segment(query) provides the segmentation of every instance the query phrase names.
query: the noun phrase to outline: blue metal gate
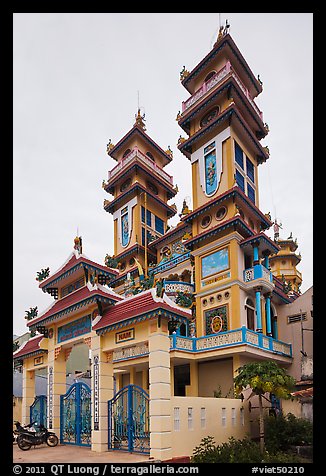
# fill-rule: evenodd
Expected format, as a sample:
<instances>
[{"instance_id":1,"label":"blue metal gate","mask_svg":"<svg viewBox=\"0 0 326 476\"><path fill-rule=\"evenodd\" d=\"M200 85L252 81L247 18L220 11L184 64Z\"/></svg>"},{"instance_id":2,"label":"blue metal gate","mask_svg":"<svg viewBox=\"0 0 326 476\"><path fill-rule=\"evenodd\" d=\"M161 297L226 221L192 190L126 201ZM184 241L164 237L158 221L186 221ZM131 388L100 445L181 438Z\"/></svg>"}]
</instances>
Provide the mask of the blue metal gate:
<instances>
[{"instance_id":1,"label":"blue metal gate","mask_svg":"<svg viewBox=\"0 0 326 476\"><path fill-rule=\"evenodd\" d=\"M77 382L70 387L66 394L60 396L60 442L64 444L69 444L81 446L91 446L91 389L84 382Z\"/></svg>"},{"instance_id":2,"label":"blue metal gate","mask_svg":"<svg viewBox=\"0 0 326 476\"><path fill-rule=\"evenodd\" d=\"M149 454L150 448L149 413L149 396L141 387L134 385L128 385L120 390L108 403L108 427L109 433L108 444L109 450L117 450Z\"/></svg>"},{"instance_id":3,"label":"blue metal gate","mask_svg":"<svg viewBox=\"0 0 326 476\"><path fill-rule=\"evenodd\" d=\"M47 396L45 395L38 395L40 396L36 396L33 403L30 407L30 423L35 422L36 422L38 426L41 425L47 426Z\"/></svg>"}]
</instances>

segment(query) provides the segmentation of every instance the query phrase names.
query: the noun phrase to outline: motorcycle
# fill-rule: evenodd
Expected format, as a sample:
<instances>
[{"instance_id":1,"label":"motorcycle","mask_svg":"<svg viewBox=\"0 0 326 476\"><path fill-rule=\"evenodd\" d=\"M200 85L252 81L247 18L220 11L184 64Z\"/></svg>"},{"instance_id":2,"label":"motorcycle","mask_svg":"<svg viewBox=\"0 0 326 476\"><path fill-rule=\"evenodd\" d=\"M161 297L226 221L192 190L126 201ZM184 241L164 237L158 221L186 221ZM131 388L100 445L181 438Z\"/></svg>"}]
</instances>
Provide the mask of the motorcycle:
<instances>
[{"instance_id":1,"label":"motorcycle","mask_svg":"<svg viewBox=\"0 0 326 476\"><path fill-rule=\"evenodd\" d=\"M24 428L22 431L20 431L17 437L17 444L20 449L25 451L30 449L32 445L33 446L42 445L40 444L46 443L48 446L53 447L57 446L59 442L58 438L54 432L49 432L44 425L40 425L38 430L34 431L30 431Z\"/></svg>"},{"instance_id":2,"label":"motorcycle","mask_svg":"<svg viewBox=\"0 0 326 476\"><path fill-rule=\"evenodd\" d=\"M21 425L19 421L14 421L14 423L16 427L17 428L13 430L13 442L15 442L16 441L19 434L24 431L30 431L34 432L36 431L34 427L35 422L33 422L27 425L23 426Z\"/></svg>"}]
</instances>

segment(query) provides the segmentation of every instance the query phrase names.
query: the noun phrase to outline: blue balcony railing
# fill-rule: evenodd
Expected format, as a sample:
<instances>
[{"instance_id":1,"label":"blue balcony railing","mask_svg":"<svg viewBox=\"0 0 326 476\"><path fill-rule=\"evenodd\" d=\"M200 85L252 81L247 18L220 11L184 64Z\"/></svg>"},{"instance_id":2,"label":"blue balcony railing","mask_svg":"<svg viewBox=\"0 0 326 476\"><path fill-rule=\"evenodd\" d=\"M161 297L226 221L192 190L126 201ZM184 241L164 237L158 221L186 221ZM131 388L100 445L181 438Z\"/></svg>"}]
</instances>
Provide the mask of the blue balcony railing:
<instances>
[{"instance_id":1,"label":"blue balcony railing","mask_svg":"<svg viewBox=\"0 0 326 476\"><path fill-rule=\"evenodd\" d=\"M223 332L216 334L199 337L186 337L173 334L170 337L170 350L179 350L189 352L201 352L229 347L246 344L275 354L279 354L288 357L292 357L292 348L291 344L283 342L273 338L246 328L244 325L242 328Z\"/></svg>"},{"instance_id":2,"label":"blue balcony railing","mask_svg":"<svg viewBox=\"0 0 326 476\"><path fill-rule=\"evenodd\" d=\"M245 282L249 282L258 279L264 279L270 282L273 282L273 277L271 271L269 270L264 266L260 264L258 265L254 265L253 267L245 269L243 272L243 278Z\"/></svg>"}]
</instances>

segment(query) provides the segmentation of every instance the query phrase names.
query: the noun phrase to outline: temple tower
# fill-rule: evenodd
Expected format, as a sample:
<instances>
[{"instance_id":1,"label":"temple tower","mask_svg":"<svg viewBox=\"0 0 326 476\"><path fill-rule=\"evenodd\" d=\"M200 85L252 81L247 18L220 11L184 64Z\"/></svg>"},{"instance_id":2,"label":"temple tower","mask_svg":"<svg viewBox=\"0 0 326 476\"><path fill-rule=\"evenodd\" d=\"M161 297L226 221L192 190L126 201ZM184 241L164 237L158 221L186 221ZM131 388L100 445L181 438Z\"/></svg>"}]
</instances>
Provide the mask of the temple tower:
<instances>
[{"instance_id":1,"label":"temple tower","mask_svg":"<svg viewBox=\"0 0 326 476\"><path fill-rule=\"evenodd\" d=\"M147 244L165 234L168 219L176 214L176 206L166 203L178 192L173 183L173 178L163 168L172 161L172 152L169 148L165 151L147 135L144 121L145 117L138 110L134 125L120 141L114 146L110 141L107 147L107 154L117 161L117 165L108 172L108 180L103 182L103 189L114 197L112 201L104 200L104 209L113 215L114 221L114 253L113 260L118 267L120 273L118 278L111 283L119 293L127 277L135 278L143 274L146 278L149 265L156 262L156 254L150 251ZM110 256L107 264L112 266L112 260Z\"/></svg>"},{"instance_id":2,"label":"temple tower","mask_svg":"<svg viewBox=\"0 0 326 476\"><path fill-rule=\"evenodd\" d=\"M177 117L178 123L189 138L179 137L178 148L191 161L192 177L193 211L181 219L192 225L192 237L185 242L195 259L196 283L197 335L205 335L238 328L244 325L254 330L270 334L270 325L265 318L269 311L270 294L274 289L267 256L278 251L279 247L262 232L273 224L269 215L261 213L259 206L258 166L269 158L268 148L261 145L259 141L268 134L268 126L263 121L263 116L253 99L262 92L262 82L256 78L228 32L228 26L220 29L219 35L212 49L190 73L184 67L180 74L181 83L191 95L182 105L182 110ZM256 311L249 323L245 312L247 301Z\"/></svg>"},{"instance_id":3,"label":"temple tower","mask_svg":"<svg viewBox=\"0 0 326 476\"><path fill-rule=\"evenodd\" d=\"M287 293L291 291L300 293L300 287L302 283L302 274L296 269L301 260L301 254L296 252L298 247L297 240L292 238L292 231L287 239L279 239L279 230L280 226L275 219L274 226L274 240L280 248L280 251L270 257L270 263L272 274L282 281L285 289Z\"/></svg>"}]
</instances>

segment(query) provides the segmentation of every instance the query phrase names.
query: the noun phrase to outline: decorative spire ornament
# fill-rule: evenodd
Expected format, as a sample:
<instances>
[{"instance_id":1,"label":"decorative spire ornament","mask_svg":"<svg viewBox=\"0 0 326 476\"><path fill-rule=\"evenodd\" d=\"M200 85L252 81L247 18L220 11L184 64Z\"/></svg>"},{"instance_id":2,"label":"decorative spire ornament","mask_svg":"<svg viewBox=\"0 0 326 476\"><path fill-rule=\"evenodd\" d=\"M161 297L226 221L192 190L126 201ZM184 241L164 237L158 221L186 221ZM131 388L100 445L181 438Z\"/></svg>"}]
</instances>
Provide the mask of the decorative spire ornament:
<instances>
[{"instance_id":1,"label":"decorative spire ornament","mask_svg":"<svg viewBox=\"0 0 326 476\"><path fill-rule=\"evenodd\" d=\"M140 109L139 107L136 115L135 116L135 121L134 126L138 126L143 130L145 131L146 129L144 121L145 121L145 113L142 115L141 116Z\"/></svg>"}]
</instances>

